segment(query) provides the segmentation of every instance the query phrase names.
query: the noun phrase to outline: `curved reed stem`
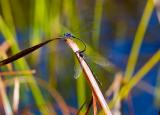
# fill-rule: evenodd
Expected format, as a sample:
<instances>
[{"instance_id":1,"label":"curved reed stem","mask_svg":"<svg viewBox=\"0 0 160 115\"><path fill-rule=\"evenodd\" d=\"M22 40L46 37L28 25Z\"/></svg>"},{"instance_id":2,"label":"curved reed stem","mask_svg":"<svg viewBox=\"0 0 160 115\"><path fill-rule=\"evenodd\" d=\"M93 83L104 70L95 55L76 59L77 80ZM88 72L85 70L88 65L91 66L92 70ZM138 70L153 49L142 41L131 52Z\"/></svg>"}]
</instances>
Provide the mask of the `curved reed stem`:
<instances>
[{"instance_id":1,"label":"curved reed stem","mask_svg":"<svg viewBox=\"0 0 160 115\"><path fill-rule=\"evenodd\" d=\"M109 115L113 115L112 114L108 106L102 93L94 77L94 75L93 75L91 70L86 62L82 56L79 52L80 51L76 43L72 40L68 38L67 40L66 38L66 42L69 47L71 47L71 48L76 55L77 58L83 70L83 72L85 75L86 80L88 81L89 85L92 90L93 91L94 95L99 103L103 109L105 113L105 114Z\"/></svg>"}]
</instances>

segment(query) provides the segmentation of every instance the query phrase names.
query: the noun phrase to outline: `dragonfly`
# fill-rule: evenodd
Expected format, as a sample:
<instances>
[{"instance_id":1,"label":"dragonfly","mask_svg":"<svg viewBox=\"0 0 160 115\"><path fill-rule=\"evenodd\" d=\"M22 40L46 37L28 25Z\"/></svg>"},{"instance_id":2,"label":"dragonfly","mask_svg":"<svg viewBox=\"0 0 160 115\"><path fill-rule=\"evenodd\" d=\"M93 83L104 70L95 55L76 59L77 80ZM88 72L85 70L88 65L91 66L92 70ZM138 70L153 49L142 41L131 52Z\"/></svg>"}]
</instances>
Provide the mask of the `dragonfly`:
<instances>
[{"instance_id":1,"label":"dragonfly","mask_svg":"<svg viewBox=\"0 0 160 115\"><path fill-rule=\"evenodd\" d=\"M84 41L79 38L74 36L73 34L69 33L64 33L62 37L53 38L48 40L36 45L29 48L25 49L14 55L8 58L1 61L0 62L0 67L12 62L17 60L18 59L19 59L29 54L45 45L51 42L51 41L58 40L74 39L78 39L84 46L85 47L81 50L75 53L79 53L80 56L84 58L83 52L87 51L86 50L86 45ZM77 79L80 75L82 72L81 68L79 67L77 68L75 68L75 73L74 78ZM98 79L96 78L98 77L95 77L97 81L100 85L102 85ZM92 72L94 75L94 76L96 75Z\"/></svg>"}]
</instances>

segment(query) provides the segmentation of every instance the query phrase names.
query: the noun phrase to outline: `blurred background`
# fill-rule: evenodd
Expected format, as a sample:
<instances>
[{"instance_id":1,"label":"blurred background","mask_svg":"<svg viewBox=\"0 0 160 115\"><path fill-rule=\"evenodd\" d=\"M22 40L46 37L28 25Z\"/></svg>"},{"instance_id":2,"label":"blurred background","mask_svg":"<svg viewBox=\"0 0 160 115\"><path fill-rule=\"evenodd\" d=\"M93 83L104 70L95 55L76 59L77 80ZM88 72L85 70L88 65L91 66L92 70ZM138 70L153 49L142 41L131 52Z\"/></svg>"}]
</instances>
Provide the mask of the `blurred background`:
<instances>
[{"instance_id":1,"label":"blurred background","mask_svg":"<svg viewBox=\"0 0 160 115\"><path fill-rule=\"evenodd\" d=\"M114 115L156 115L159 113L160 103L160 52L160 23L159 25L160 17L160 2L157 0L76 0L0 0L0 56L2 60L15 54L23 49L28 48L51 38L63 36L64 33L69 32L82 40L86 43L87 48L84 53L84 57L91 68L108 103ZM85 105L81 111L81 115L85 113L88 104L91 97L91 91L82 72L78 62L75 56L69 47L63 41L54 41L23 58L1 67L0 71L0 111L2 115L14 113L21 115L28 115L33 114L37 115L58 114L75 114L86 100ZM81 42L75 39L74 41L79 45L80 49L83 49ZM104 114L99 106L97 114ZM88 114L93 114L92 106Z\"/></svg>"}]
</instances>

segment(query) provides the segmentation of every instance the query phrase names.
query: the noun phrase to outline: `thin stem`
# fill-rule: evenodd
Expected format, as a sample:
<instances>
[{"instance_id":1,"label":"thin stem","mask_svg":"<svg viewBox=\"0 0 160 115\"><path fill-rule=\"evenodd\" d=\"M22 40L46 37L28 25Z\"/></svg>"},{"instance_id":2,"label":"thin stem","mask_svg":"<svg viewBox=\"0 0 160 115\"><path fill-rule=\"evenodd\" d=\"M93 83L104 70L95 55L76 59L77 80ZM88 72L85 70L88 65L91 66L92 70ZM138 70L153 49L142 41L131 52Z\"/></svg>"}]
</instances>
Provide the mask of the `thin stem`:
<instances>
[{"instance_id":1,"label":"thin stem","mask_svg":"<svg viewBox=\"0 0 160 115\"><path fill-rule=\"evenodd\" d=\"M144 10L144 12L139 25L137 30L133 44L130 55L128 61L126 71L124 77L125 75L124 79L125 77L125 81L129 81L133 74L137 61L140 48L143 41L143 40L147 27L148 24L153 10L154 9L154 5L152 0L148 0Z\"/></svg>"},{"instance_id":2,"label":"thin stem","mask_svg":"<svg viewBox=\"0 0 160 115\"><path fill-rule=\"evenodd\" d=\"M114 105L115 103L119 98L121 100L126 97L131 90L144 76L150 71L153 66L154 66L159 62L160 58L160 51L157 51L145 65L133 76L129 83L128 83L122 87L117 97L109 103L111 109Z\"/></svg>"},{"instance_id":3,"label":"thin stem","mask_svg":"<svg viewBox=\"0 0 160 115\"><path fill-rule=\"evenodd\" d=\"M79 49L76 43L72 42L74 41L70 39L66 39L66 42L68 46L70 46L73 51L76 55L79 62L82 68L85 75L86 80L88 81L89 85L93 92L97 100L103 109L105 113L105 114L109 115L113 115L112 114L108 106L102 93L97 83L91 70L88 65L84 59L78 51L79 51Z\"/></svg>"},{"instance_id":4,"label":"thin stem","mask_svg":"<svg viewBox=\"0 0 160 115\"><path fill-rule=\"evenodd\" d=\"M25 70L23 71L12 71L4 72L0 72L0 76L13 76L16 75L14 76L21 75L28 75L35 74L37 72L34 70Z\"/></svg>"},{"instance_id":5,"label":"thin stem","mask_svg":"<svg viewBox=\"0 0 160 115\"><path fill-rule=\"evenodd\" d=\"M13 99L13 108L14 114L17 114L18 110L19 103L20 91L20 86L19 81L16 77L14 80L15 82L14 86Z\"/></svg>"},{"instance_id":6,"label":"thin stem","mask_svg":"<svg viewBox=\"0 0 160 115\"><path fill-rule=\"evenodd\" d=\"M93 92L92 91L93 103L93 107L94 115L97 115L97 107L96 102L96 98Z\"/></svg>"}]
</instances>

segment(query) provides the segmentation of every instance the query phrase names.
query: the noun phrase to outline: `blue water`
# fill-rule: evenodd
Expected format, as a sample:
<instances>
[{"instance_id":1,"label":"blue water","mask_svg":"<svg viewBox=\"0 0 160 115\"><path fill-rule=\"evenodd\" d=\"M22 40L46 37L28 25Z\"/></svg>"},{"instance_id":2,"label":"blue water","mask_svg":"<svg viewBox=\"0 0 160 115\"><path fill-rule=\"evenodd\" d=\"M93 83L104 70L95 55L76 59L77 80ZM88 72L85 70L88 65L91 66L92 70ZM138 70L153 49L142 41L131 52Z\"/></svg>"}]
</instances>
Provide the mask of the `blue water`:
<instances>
[{"instance_id":1,"label":"blue water","mask_svg":"<svg viewBox=\"0 0 160 115\"><path fill-rule=\"evenodd\" d=\"M113 33L113 28L110 27L109 21L105 20L104 19L105 26L102 30L102 38L104 42L102 43L101 43L103 47L107 47L106 53L109 60L124 72L125 72L127 62L130 52L133 42L134 36L133 34L126 36L122 39L121 40L114 38ZM122 104L122 111L123 115L127 115L131 114L138 115L157 115L160 110L160 108L156 107L154 104L154 97L152 93L152 95L139 89L135 87L131 92L131 100L129 105L128 101L123 101ZM144 40L140 49L140 52L134 73L135 73L150 59L153 54L159 50L160 50L160 25L157 18L156 12L154 11L150 20ZM143 81L147 82L149 84L154 87L156 86L158 71L160 67L160 63L156 65L144 76ZM137 24L138 25L136 20L130 20L129 24L131 25L131 28L135 28Z\"/></svg>"}]
</instances>

